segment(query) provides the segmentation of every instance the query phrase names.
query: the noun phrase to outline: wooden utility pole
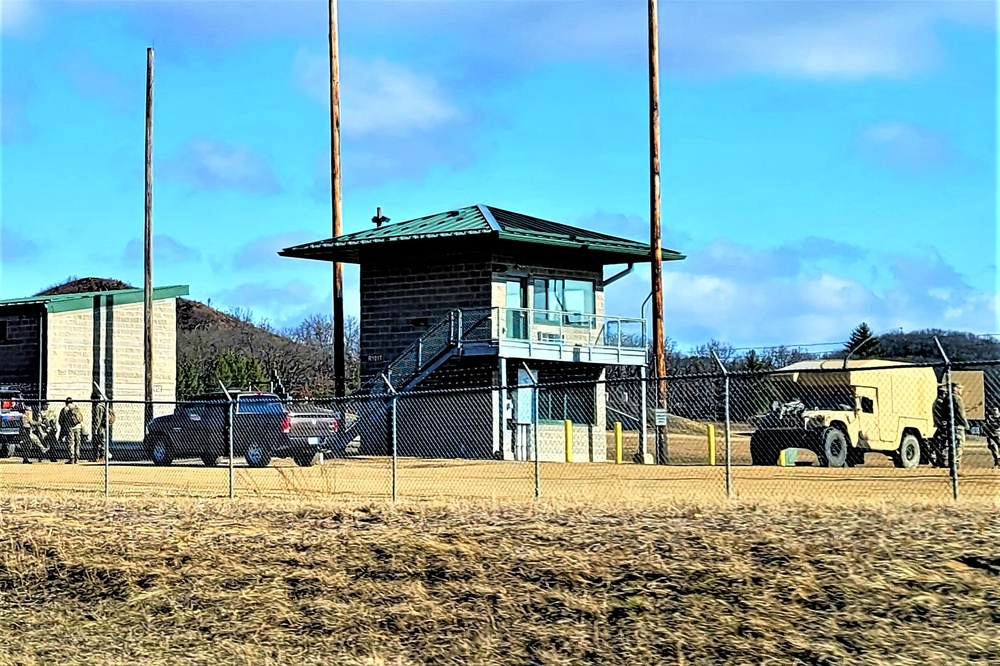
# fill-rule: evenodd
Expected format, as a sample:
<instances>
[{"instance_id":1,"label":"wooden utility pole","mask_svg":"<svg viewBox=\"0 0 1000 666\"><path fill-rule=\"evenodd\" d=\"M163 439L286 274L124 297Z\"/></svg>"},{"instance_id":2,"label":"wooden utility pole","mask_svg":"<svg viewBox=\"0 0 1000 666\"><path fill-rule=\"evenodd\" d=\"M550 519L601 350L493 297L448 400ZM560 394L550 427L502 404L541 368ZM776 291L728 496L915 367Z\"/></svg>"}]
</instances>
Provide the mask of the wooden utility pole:
<instances>
[{"instance_id":1,"label":"wooden utility pole","mask_svg":"<svg viewBox=\"0 0 1000 666\"><path fill-rule=\"evenodd\" d=\"M665 376L666 372L664 343L662 254L660 166L659 87L658 64L658 0L648 0L649 85L650 159L650 226L651 264L653 357L656 381L657 409L665 410L667 405ZM656 435L656 464L667 464L668 458L666 428L659 426L655 429Z\"/></svg>"},{"instance_id":2,"label":"wooden utility pole","mask_svg":"<svg viewBox=\"0 0 1000 666\"><path fill-rule=\"evenodd\" d=\"M146 403L145 415L146 423L152 420L152 404L154 388L153 375L153 347L152 324L153 291L152 270L152 233L153 169L152 165L153 147L153 92L154 70L154 50L150 47L147 52L146 100L145 121L145 205L144 228L144 355L145 387L144 396Z\"/></svg>"},{"instance_id":3,"label":"wooden utility pole","mask_svg":"<svg viewBox=\"0 0 1000 666\"><path fill-rule=\"evenodd\" d=\"M342 234L342 203L340 149L340 114L338 25L337 0L329 0L330 105L331 147L332 236L336 238ZM335 393L339 397L345 396L346 391L345 329L343 291L343 266L339 261L334 263L333 288L333 322Z\"/></svg>"}]
</instances>

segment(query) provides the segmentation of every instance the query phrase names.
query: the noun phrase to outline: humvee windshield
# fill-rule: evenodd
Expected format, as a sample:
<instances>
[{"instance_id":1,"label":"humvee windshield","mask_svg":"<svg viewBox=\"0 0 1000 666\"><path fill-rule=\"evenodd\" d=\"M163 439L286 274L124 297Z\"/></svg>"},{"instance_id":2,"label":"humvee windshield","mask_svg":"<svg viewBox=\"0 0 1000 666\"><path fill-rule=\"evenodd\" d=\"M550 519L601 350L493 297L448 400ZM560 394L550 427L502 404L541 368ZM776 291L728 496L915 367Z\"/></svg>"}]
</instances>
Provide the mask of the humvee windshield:
<instances>
[{"instance_id":1,"label":"humvee windshield","mask_svg":"<svg viewBox=\"0 0 1000 666\"><path fill-rule=\"evenodd\" d=\"M803 403L806 409L825 410L853 411L854 399L852 389L848 386L811 386L789 381L787 382L774 382L782 402L789 402L797 399Z\"/></svg>"}]
</instances>

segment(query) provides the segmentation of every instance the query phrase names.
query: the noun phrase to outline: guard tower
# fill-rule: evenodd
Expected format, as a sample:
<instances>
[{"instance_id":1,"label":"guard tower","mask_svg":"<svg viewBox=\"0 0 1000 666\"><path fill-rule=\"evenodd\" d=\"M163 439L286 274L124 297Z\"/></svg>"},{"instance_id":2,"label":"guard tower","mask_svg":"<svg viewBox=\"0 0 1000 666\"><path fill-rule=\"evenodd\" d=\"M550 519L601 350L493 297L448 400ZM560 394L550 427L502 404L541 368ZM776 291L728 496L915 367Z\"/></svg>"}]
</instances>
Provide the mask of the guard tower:
<instances>
[{"instance_id":1,"label":"guard tower","mask_svg":"<svg viewBox=\"0 0 1000 666\"><path fill-rule=\"evenodd\" d=\"M481 204L284 249L281 256L358 264L360 268L360 344L362 383L365 391L417 391L461 387L470 391L444 397L431 395L408 397L398 451L412 456L526 459L533 456L524 421L559 433L550 446L539 445L540 460L564 460L563 433L565 419L572 421L574 461L605 460L605 407L603 379L607 365L646 366L647 336L645 320L604 316L604 288L631 271L635 263L650 261L650 246ZM541 385L573 382L573 386L540 388L536 415L528 397L530 390L500 391L498 387L529 386L536 381ZM605 265L624 265L625 269L605 278ZM678 252L663 250L664 261L684 259Z\"/></svg>"}]
</instances>

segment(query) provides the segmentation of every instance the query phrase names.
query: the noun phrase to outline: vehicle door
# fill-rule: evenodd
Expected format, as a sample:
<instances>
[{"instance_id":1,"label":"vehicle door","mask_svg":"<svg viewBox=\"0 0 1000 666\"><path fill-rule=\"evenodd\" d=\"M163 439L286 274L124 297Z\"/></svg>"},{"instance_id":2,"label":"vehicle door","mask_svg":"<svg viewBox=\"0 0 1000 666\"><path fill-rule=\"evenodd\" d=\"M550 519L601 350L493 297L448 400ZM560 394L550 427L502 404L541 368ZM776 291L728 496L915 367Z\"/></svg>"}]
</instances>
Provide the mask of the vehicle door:
<instances>
[{"instance_id":1,"label":"vehicle door","mask_svg":"<svg viewBox=\"0 0 1000 666\"><path fill-rule=\"evenodd\" d=\"M242 454L246 452L247 445L252 442L267 446L271 452L284 448L282 438L288 438L282 430L286 412L280 401L274 395L242 395L237 398L234 433L235 448Z\"/></svg>"},{"instance_id":2,"label":"vehicle door","mask_svg":"<svg viewBox=\"0 0 1000 666\"><path fill-rule=\"evenodd\" d=\"M181 404L172 423L170 436L174 446L175 455L181 456L194 455L198 454L204 449L208 435L208 428L207 419L208 405L204 402L191 402Z\"/></svg>"},{"instance_id":3,"label":"vehicle door","mask_svg":"<svg viewBox=\"0 0 1000 666\"><path fill-rule=\"evenodd\" d=\"M881 441L878 392L875 387L856 387L855 391L856 401L856 411L858 418L859 438L873 448L878 448Z\"/></svg>"},{"instance_id":4,"label":"vehicle door","mask_svg":"<svg viewBox=\"0 0 1000 666\"><path fill-rule=\"evenodd\" d=\"M202 404L201 418L198 424L199 442L198 454L208 454L218 457L229 457L228 435L229 403L223 400L213 400Z\"/></svg>"}]
</instances>

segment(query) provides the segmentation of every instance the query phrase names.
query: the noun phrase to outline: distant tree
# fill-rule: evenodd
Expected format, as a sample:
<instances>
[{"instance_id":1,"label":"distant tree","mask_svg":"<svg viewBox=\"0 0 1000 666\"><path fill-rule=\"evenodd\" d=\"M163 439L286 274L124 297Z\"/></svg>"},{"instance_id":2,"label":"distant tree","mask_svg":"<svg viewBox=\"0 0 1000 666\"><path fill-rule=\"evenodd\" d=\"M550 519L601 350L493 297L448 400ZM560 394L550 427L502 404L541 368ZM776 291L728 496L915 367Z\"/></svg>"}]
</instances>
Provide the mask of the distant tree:
<instances>
[{"instance_id":1,"label":"distant tree","mask_svg":"<svg viewBox=\"0 0 1000 666\"><path fill-rule=\"evenodd\" d=\"M198 368L193 364L179 360L177 372L177 385L176 392L179 400L186 400L197 394L204 392L204 385Z\"/></svg>"},{"instance_id":2,"label":"distant tree","mask_svg":"<svg viewBox=\"0 0 1000 666\"><path fill-rule=\"evenodd\" d=\"M877 337L866 322L862 322L852 331L851 336L844 348L844 353L854 359L879 357L883 352Z\"/></svg>"}]
</instances>

